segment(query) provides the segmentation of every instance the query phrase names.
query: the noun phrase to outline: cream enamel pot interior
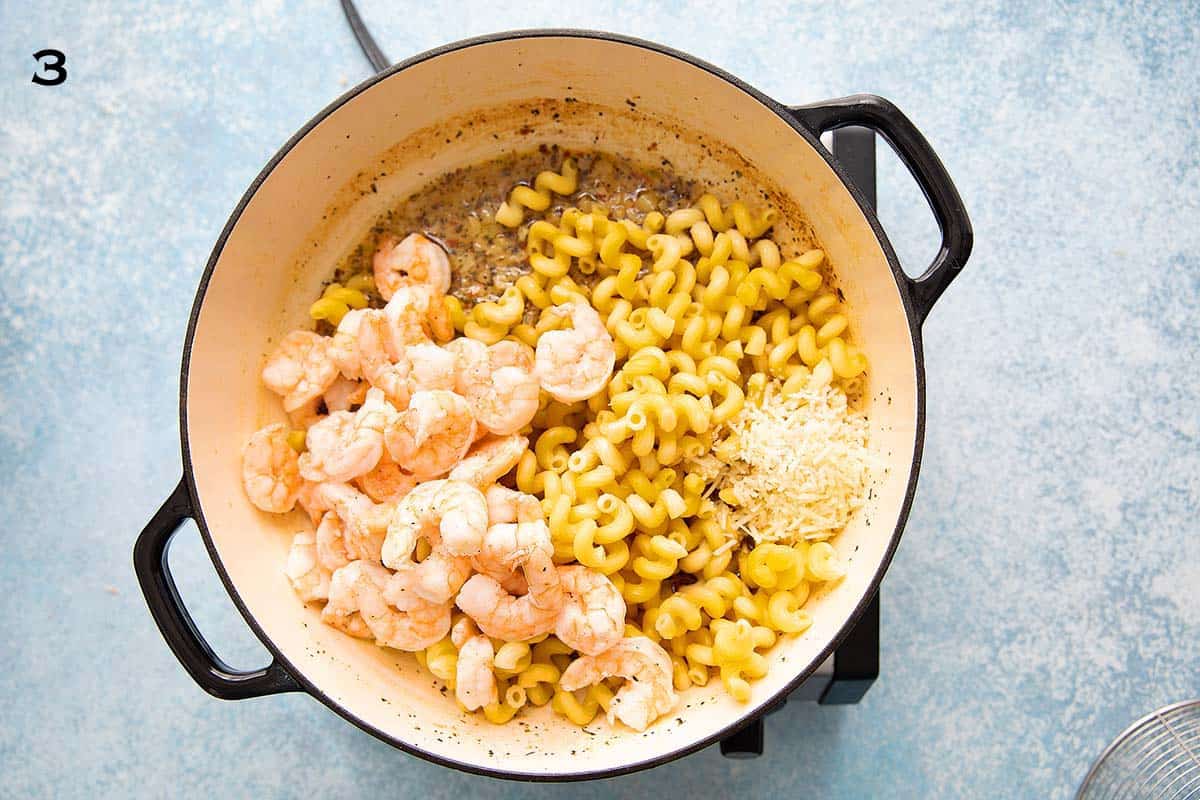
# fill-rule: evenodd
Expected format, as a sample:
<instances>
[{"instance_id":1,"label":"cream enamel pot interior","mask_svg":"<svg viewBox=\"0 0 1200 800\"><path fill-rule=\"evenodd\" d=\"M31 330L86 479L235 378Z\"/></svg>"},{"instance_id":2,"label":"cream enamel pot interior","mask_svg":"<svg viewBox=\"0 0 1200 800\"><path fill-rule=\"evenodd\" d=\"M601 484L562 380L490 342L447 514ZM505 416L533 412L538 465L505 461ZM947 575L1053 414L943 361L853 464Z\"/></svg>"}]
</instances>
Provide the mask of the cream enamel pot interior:
<instances>
[{"instance_id":1,"label":"cream enamel pot interior","mask_svg":"<svg viewBox=\"0 0 1200 800\"><path fill-rule=\"evenodd\" d=\"M181 381L182 482L141 534L134 551L135 567L150 609L168 644L197 683L216 697L233 699L305 690L357 726L399 748L455 768L502 777L560 780L607 776L651 766L703 747L765 713L827 658L872 597L896 547L911 503L921 452L925 400L919 323L965 262L972 242L970 225L956 191L925 139L893 105L877 97L860 96L809 106L786 108L712 66L656 45L606 34L571 31L507 33L453 44L406 61L361 84L323 110L279 151L243 197L218 240L200 283L185 343ZM727 198L768 195L785 219L776 229L786 241L806 224L827 252L852 315L852 332L870 359L869 415L873 445L884 460L868 504L837 541L850 572L836 588L810 602L812 629L775 647L768 676L754 684L752 702L740 705L721 692L718 681L685 692L676 710L641 735L597 722L588 734L541 709L518 724L495 726L460 711L408 654L383 649L320 624L318 611L299 602L282 571L292 533L309 525L301 512L281 517L259 513L245 498L240 482L240 447L255 429L282 416L278 402L258 380L263 358L283 332L309 323L305 311L338 258L357 242L378 214L435 175L509 151L542 143L608 150L635 160L668 159L678 172L710 183ZM876 219L818 140L821 132L845 125L872 127L891 143L926 193L942 231L943 243L934 264L917 280L905 277ZM218 573L243 617L274 656L268 668L238 672L219 660L192 623L172 582L165 556L170 539L185 518L195 519Z\"/></svg>"}]
</instances>

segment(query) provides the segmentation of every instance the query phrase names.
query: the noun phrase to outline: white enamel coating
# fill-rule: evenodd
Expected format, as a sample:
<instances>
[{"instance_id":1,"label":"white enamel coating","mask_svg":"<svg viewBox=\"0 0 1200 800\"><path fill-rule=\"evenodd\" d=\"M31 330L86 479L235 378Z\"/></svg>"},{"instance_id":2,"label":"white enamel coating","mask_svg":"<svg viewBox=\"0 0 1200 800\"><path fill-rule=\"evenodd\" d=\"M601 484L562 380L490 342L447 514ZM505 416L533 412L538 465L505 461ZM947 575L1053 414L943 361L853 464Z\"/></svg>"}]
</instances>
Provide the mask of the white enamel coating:
<instances>
[{"instance_id":1,"label":"white enamel coating","mask_svg":"<svg viewBox=\"0 0 1200 800\"><path fill-rule=\"evenodd\" d=\"M348 715L415 749L468 766L546 777L624 769L670 755L714 735L758 708L816 662L860 602L885 558L902 507L913 461L918 398L914 346L899 291L881 245L851 195L822 157L777 114L735 85L675 56L623 42L563 37L498 40L444 53L397 72L344 102L292 147L255 193L225 243L203 299L192 344L186 399L186 432L202 516L233 589L264 634L299 674ZM802 218L830 256L853 318L852 332L872 362L869 411L873 444L886 462L871 502L836 543L850 564L849 575L835 590L809 603L815 622L806 634L776 646L769 676L755 684L752 703L738 705L714 686L687 691L677 711L642 735L596 723L588 734L542 711L520 725L495 726L460 712L408 656L348 637L319 623L317 610L301 605L282 574L291 534L309 525L299 512L283 518L258 512L246 501L240 485L239 448L253 429L282 416L277 398L264 390L257 377L265 354L286 330L307 324L305 310L338 258L361 237L377 213L440 172L542 142L604 149L638 160L668 157L681 174L720 183L740 169L746 198L759 186L774 193L787 219L778 229L805 237ZM560 112L532 115L530 104Z\"/></svg>"}]
</instances>

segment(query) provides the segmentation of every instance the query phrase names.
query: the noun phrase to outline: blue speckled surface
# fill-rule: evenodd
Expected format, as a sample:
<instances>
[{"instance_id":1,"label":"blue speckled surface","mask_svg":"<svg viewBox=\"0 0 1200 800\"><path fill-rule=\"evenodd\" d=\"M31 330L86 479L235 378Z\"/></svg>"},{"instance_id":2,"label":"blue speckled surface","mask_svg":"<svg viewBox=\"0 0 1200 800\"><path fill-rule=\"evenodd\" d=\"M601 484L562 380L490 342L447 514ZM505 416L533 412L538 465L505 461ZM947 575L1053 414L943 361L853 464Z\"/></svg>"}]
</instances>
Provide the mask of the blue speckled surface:
<instances>
[{"instance_id":1,"label":"blue speckled surface","mask_svg":"<svg viewBox=\"0 0 1200 800\"><path fill-rule=\"evenodd\" d=\"M927 134L955 179L976 225L975 257L926 324L929 401L925 465L907 535L884 585L882 677L859 707L790 706L767 721L767 756L752 762L725 761L714 749L647 773L585 786L526 786L460 775L410 758L361 733L301 694L222 704L193 686L154 629L130 570L131 541L179 477L176 399L180 348L195 285L212 243L241 192L277 147L318 109L367 73L334 0L207 4L195 10L140 1L48 7L0 2L0 570L0 796L140 796L699 797L722 785L744 796L1067 797L1105 742L1133 718L1163 703L1200 694L1200 372L1200 126L1200 10L1195 3L1125 6L1026 3L914 4L723 2L704 12L681 4L596 0L580 12L558 2L474 3L463 13L436 1L403 10L368 1L363 11L392 58L491 30L552 25L607 28L665 42L721 65L783 101L809 101L865 90L893 98ZM265 656L223 593L193 530L181 533L173 559L182 589L202 628L233 664L257 666ZM914 187L891 160L881 166L881 215L903 259L919 267L935 249L933 226ZM66 50L71 79L56 89L31 85L32 52L45 46Z\"/></svg>"}]
</instances>

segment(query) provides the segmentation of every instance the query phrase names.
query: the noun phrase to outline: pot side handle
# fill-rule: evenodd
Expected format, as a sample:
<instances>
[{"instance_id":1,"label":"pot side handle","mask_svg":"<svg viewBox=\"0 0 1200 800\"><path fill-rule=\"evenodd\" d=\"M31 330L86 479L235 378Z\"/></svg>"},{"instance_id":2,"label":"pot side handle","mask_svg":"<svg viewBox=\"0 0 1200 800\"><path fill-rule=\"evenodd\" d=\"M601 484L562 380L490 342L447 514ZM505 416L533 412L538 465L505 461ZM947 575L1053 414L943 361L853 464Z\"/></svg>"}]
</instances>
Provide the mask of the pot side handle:
<instances>
[{"instance_id":1,"label":"pot side handle","mask_svg":"<svg viewBox=\"0 0 1200 800\"><path fill-rule=\"evenodd\" d=\"M303 690L301 686L276 659L265 668L251 671L236 670L224 663L203 638L182 602L168 565L168 546L183 522L194 515L185 480L181 481L136 540L133 554L134 570L151 613L165 640L181 664L200 687L215 697L232 700Z\"/></svg>"},{"instance_id":2,"label":"pot side handle","mask_svg":"<svg viewBox=\"0 0 1200 800\"><path fill-rule=\"evenodd\" d=\"M937 300L966 264L973 245L973 229L962 201L944 166L925 138L907 117L891 102L877 95L860 94L813 104L789 107L790 113L816 136L846 126L856 125L872 129L884 137L916 180L930 205L941 232L941 246L931 265L919 277L907 279L919 323L923 322Z\"/></svg>"}]
</instances>

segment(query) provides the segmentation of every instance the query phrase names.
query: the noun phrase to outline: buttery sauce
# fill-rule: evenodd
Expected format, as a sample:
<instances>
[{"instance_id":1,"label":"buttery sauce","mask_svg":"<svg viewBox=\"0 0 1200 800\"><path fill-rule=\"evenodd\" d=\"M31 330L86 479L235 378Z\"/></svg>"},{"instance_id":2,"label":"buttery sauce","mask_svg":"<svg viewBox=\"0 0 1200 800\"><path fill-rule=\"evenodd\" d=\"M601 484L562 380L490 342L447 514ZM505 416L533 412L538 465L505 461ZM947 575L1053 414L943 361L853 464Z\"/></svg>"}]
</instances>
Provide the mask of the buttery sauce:
<instances>
[{"instance_id":1,"label":"buttery sauce","mask_svg":"<svg viewBox=\"0 0 1200 800\"><path fill-rule=\"evenodd\" d=\"M477 302L496 300L521 275L530 272L524 247L528 224L513 230L497 223L493 216L514 185L529 184L541 170L559 171L565 158L572 157L579 167L578 190L570 196L556 196L544 216L555 224L565 209L574 206L584 211L601 210L616 218L627 218L639 223L650 210L666 212L691 205L701 194L697 183L679 178L662 165L644 166L605 152L574 152L551 145L536 150L511 154L452 171L427 184L377 221L363 241L339 264L334 280L343 282L354 274L372 272L372 257L382 236L390 234L400 238L417 231L440 243L448 253L453 274L450 292L469 308Z\"/></svg>"}]
</instances>

